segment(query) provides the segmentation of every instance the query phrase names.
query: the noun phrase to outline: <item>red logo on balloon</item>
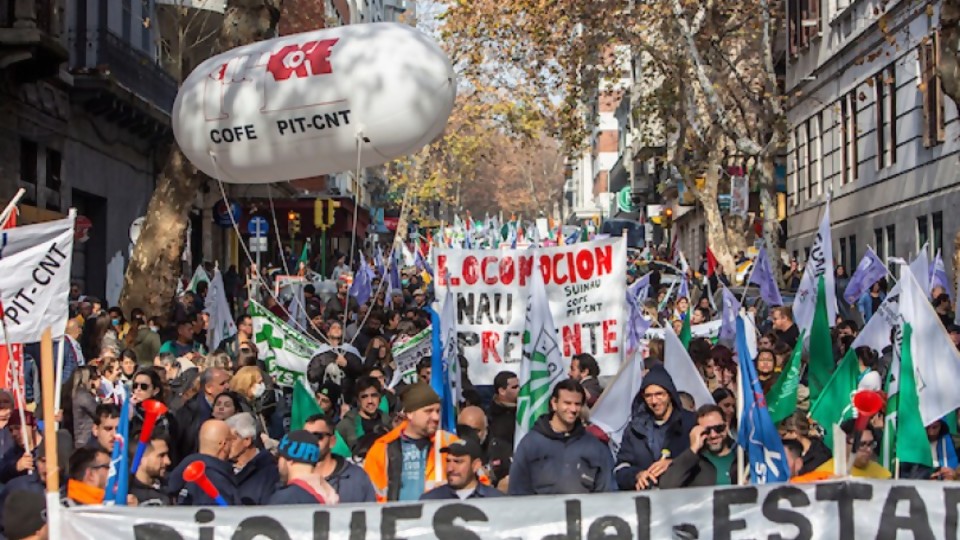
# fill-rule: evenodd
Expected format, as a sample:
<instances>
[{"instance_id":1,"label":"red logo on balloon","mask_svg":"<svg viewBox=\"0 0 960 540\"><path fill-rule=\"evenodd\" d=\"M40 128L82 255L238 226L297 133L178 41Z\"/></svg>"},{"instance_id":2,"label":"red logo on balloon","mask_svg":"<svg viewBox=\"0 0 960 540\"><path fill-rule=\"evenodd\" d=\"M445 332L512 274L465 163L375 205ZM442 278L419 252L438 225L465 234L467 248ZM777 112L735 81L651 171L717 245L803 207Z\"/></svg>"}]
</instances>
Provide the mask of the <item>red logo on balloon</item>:
<instances>
[{"instance_id":1,"label":"red logo on balloon","mask_svg":"<svg viewBox=\"0 0 960 540\"><path fill-rule=\"evenodd\" d=\"M271 73L276 81L286 80L295 75L298 78L332 73L332 67L329 61L332 47L340 40L337 38L333 39L311 41L300 45L288 45L270 56L266 70Z\"/></svg>"}]
</instances>

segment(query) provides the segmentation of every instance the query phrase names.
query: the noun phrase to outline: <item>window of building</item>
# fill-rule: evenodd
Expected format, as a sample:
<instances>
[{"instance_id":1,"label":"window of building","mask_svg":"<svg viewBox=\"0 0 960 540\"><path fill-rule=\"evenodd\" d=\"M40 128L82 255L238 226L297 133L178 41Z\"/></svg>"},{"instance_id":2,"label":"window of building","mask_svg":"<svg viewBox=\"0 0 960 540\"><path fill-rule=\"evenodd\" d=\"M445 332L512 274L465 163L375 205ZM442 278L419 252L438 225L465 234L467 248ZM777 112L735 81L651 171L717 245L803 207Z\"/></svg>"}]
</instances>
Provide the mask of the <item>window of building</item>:
<instances>
[{"instance_id":1,"label":"window of building","mask_svg":"<svg viewBox=\"0 0 960 540\"><path fill-rule=\"evenodd\" d=\"M794 205L798 205L800 198L800 194L799 190L801 185L799 180L801 160L800 159L800 130L798 126L794 131L793 138L793 166L792 185L793 201Z\"/></svg>"},{"instance_id":2,"label":"window of building","mask_svg":"<svg viewBox=\"0 0 960 540\"><path fill-rule=\"evenodd\" d=\"M816 161L814 169L816 189L817 196L821 196L823 192L823 173L824 149L824 141L823 132L824 128L823 117L823 110L816 114L815 121L816 130L815 149Z\"/></svg>"},{"instance_id":3,"label":"window of building","mask_svg":"<svg viewBox=\"0 0 960 540\"><path fill-rule=\"evenodd\" d=\"M811 39L821 33L820 6L821 0L788 0L787 6L788 10L788 27L790 51L791 55L796 56L803 49L809 45Z\"/></svg>"},{"instance_id":4,"label":"window of building","mask_svg":"<svg viewBox=\"0 0 960 540\"><path fill-rule=\"evenodd\" d=\"M886 87L886 117L888 124L886 128L886 133L888 150L887 163L889 165L895 164L897 160L897 103L896 96L897 92L896 71L895 63L887 67L886 72L886 76L883 81Z\"/></svg>"},{"instance_id":5,"label":"window of building","mask_svg":"<svg viewBox=\"0 0 960 540\"><path fill-rule=\"evenodd\" d=\"M839 238L840 254L840 259L839 263L846 268L849 268L847 258L847 242L846 238Z\"/></svg>"},{"instance_id":6,"label":"window of building","mask_svg":"<svg viewBox=\"0 0 960 540\"><path fill-rule=\"evenodd\" d=\"M884 228L875 228L874 231L874 244L876 254L881 257L885 256Z\"/></svg>"},{"instance_id":7,"label":"window of building","mask_svg":"<svg viewBox=\"0 0 960 540\"><path fill-rule=\"evenodd\" d=\"M818 126L815 125L815 120L811 117L806 122L807 141L806 148L806 171L807 169L806 180L807 198L812 199L814 195L815 171L816 162L815 140L817 137Z\"/></svg>"},{"instance_id":8,"label":"window of building","mask_svg":"<svg viewBox=\"0 0 960 540\"><path fill-rule=\"evenodd\" d=\"M800 136L797 138L800 145L799 156L800 154L799 162L800 164L798 185L801 186L801 190L806 190L809 183L809 174L810 170L809 163L809 148L807 135L809 132L808 127L808 123L804 123L800 128ZM798 199L800 198L798 193Z\"/></svg>"},{"instance_id":9,"label":"window of building","mask_svg":"<svg viewBox=\"0 0 960 540\"><path fill-rule=\"evenodd\" d=\"M916 248L917 252L929 241L928 229L928 221L927 216L919 216L916 221Z\"/></svg>"},{"instance_id":10,"label":"window of building","mask_svg":"<svg viewBox=\"0 0 960 540\"><path fill-rule=\"evenodd\" d=\"M920 75L921 80L919 86L923 99L923 141L925 146L930 147L938 145L945 140L944 117L944 102L938 69L940 62L939 39L939 30L922 40L919 49Z\"/></svg>"},{"instance_id":11,"label":"window of building","mask_svg":"<svg viewBox=\"0 0 960 540\"><path fill-rule=\"evenodd\" d=\"M121 22L122 26L121 28L122 38L125 43L130 44L131 42L132 28L132 0L122 0L122 18Z\"/></svg>"},{"instance_id":12,"label":"window of building","mask_svg":"<svg viewBox=\"0 0 960 540\"><path fill-rule=\"evenodd\" d=\"M890 225L885 228L884 249L883 258L888 259L896 255L896 234L895 225ZM891 263L890 265L891 272L895 272L895 264Z\"/></svg>"},{"instance_id":13,"label":"window of building","mask_svg":"<svg viewBox=\"0 0 960 540\"><path fill-rule=\"evenodd\" d=\"M841 162L841 185L855 181L858 175L857 122L857 96L855 90L841 97L840 104L840 136L841 142L840 146Z\"/></svg>"},{"instance_id":14,"label":"window of building","mask_svg":"<svg viewBox=\"0 0 960 540\"><path fill-rule=\"evenodd\" d=\"M875 93L875 101L874 105L875 113L875 133L876 149L877 169L883 168L886 164L887 143L886 138L886 123L887 113L885 107L886 103L885 94L884 73L882 70L870 81L874 87Z\"/></svg>"},{"instance_id":15,"label":"window of building","mask_svg":"<svg viewBox=\"0 0 960 540\"><path fill-rule=\"evenodd\" d=\"M849 258L848 256L849 265L846 268L848 275L852 275L852 267L855 268L859 261L858 257L857 240L857 235L851 235L848 239Z\"/></svg>"},{"instance_id":16,"label":"window of building","mask_svg":"<svg viewBox=\"0 0 960 540\"><path fill-rule=\"evenodd\" d=\"M142 50L149 53L152 51L151 42L152 27L154 22L151 18L151 14L153 13L153 0L143 0L142 5L142 16L140 33L141 37L141 43L140 45Z\"/></svg>"},{"instance_id":17,"label":"window of building","mask_svg":"<svg viewBox=\"0 0 960 540\"><path fill-rule=\"evenodd\" d=\"M47 148L46 153L46 159L45 184L47 188L59 192L61 188L61 177L62 157L59 151Z\"/></svg>"},{"instance_id":18,"label":"window of building","mask_svg":"<svg viewBox=\"0 0 960 540\"><path fill-rule=\"evenodd\" d=\"M35 142L24 139L20 139L20 181L31 184L37 184L38 176L38 146Z\"/></svg>"},{"instance_id":19,"label":"window of building","mask_svg":"<svg viewBox=\"0 0 960 540\"><path fill-rule=\"evenodd\" d=\"M943 213L939 211L933 213L931 217L932 227L932 248L934 254L943 250Z\"/></svg>"}]
</instances>

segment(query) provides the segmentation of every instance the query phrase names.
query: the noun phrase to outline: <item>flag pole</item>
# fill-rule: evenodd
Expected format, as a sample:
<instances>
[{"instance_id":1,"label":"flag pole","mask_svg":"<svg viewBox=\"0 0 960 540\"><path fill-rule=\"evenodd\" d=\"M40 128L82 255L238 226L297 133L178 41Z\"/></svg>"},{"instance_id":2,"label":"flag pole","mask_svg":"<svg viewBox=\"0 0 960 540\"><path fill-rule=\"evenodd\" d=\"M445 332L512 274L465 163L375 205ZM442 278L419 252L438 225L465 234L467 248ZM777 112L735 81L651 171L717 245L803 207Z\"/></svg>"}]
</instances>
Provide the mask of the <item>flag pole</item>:
<instances>
[{"instance_id":1,"label":"flag pole","mask_svg":"<svg viewBox=\"0 0 960 540\"><path fill-rule=\"evenodd\" d=\"M743 446L738 441L737 448L737 461L738 485L746 485L745 459ZM744 403L743 388L742 373L738 370L738 380L736 397L737 403L737 416L738 424L743 421L743 401Z\"/></svg>"},{"instance_id":2,"label":"flag pole","mask_svg":"<svg viewBox=\"0 0 960 540\"><path fill-rule=\"evenodd\" d=\"M65 346L67 337L65 332L64 335L61 339L57 357L55 374L56 378L55 386L53 390L54 394L54 411L60 411L61 406L63 379ZM56 422L56 428L59 429L59 422Z\"/></svg>"},{"instance_id":3,"label":"flag pole","mask_svg":"<svg viewBox=\"0 0 960 540\"><path fill-rule=\"evenodd\" d=\"M748 291L751 280L757 265L757 261L755 260L759 257L755 257L751 265L750 271L743 285L744 288L739 302L741 306L742 306ZM736 275L734 275L734 281L736 281Z\"/></svg>"},{"instance_id":4,"label":"flag pole","mask_svg":"<svg viewBox=\"0 0 960 540\"><path fill-rule=\"evenodd\" d=\"M17 206L24 195L25 195L26 191L24 188L20 188L8 204L0 215L0 225L5 224L9 218L11 214L15 211Z\"/></svg>"},{"instance_id":5,"label":"flag pole","mask_svg":"<svg viewBox=\"0 0 960 540\"><path fill-rule=\"evenodd\" d=\"M43 435L43 441L47 465L46 484L46 494L49 530L51 538L58 538L62 537L59 492L59 467L57 449L57 428L54 421L55 413L55 400L59 399L59 394L54 388L54 372L53 343L51 330L48 326L44 331L41 339L40 361L42 385L42 406L44 422Z\"/></svg>"},{"instance_id":6,"label":"flag pole","mask_svg":"<svg viewBox=\"0 0 960 540\"><path fill-rule=\"evenodd\" d=\"M12 346L9 340L5 318L0 313L0 325L8 358L8 369L17 403L17 407L22 428L24 448L28 454L32 452L33 447L29 431L25 429L27 426L25 414L26 403L24 389L21 385L19 375L22 371L22 359L20 369L13 370L15 359Z\"/></svg>"}]
</instances>

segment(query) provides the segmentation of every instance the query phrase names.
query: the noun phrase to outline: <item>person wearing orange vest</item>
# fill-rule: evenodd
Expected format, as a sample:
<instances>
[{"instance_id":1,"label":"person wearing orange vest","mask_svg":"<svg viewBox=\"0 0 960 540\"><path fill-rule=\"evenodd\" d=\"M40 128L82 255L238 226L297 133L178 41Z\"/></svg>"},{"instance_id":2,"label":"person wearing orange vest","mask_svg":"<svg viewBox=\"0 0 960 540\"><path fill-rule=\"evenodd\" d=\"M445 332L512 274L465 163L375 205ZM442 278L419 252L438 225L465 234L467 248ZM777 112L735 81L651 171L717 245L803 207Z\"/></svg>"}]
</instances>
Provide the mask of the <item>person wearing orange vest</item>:
<instances>
[{"instance_id":1,"label":"person wearing orange vest","mask_svg":"<svg viewBox=\"0 0 960 540\"><path fill-rule=\"evenodd\" d=\"M400 425L374 442L364 461L364 468L374 486L378 502L418 500L423 493L446 483L446 454L441 454L438 450L459 439L455 435L439 430L440 416L440 398L428 384L418 383L407 388L400 397L406 419Z\"/></svg>"}]
</instances>

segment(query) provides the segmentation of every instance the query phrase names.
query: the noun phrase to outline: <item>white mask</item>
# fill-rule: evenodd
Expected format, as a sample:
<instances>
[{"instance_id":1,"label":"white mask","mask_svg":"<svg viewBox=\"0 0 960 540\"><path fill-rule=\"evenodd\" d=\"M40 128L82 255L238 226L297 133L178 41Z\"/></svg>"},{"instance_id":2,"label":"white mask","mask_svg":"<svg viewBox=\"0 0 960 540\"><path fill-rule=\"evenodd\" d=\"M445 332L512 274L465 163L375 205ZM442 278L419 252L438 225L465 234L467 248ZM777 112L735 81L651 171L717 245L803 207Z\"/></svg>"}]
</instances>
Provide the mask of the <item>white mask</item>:
<instances>
[{"instance_id":1,"label":"white mask","mask_svg":"<svg viewBox=\"0 0 960 540\"><path fill-rule=\"evenodd\" d=\"M266 387L265 383L261 382L253 386L253 395L256 399L260 397L266 392Z\"/></svg>"}]
</instances>

